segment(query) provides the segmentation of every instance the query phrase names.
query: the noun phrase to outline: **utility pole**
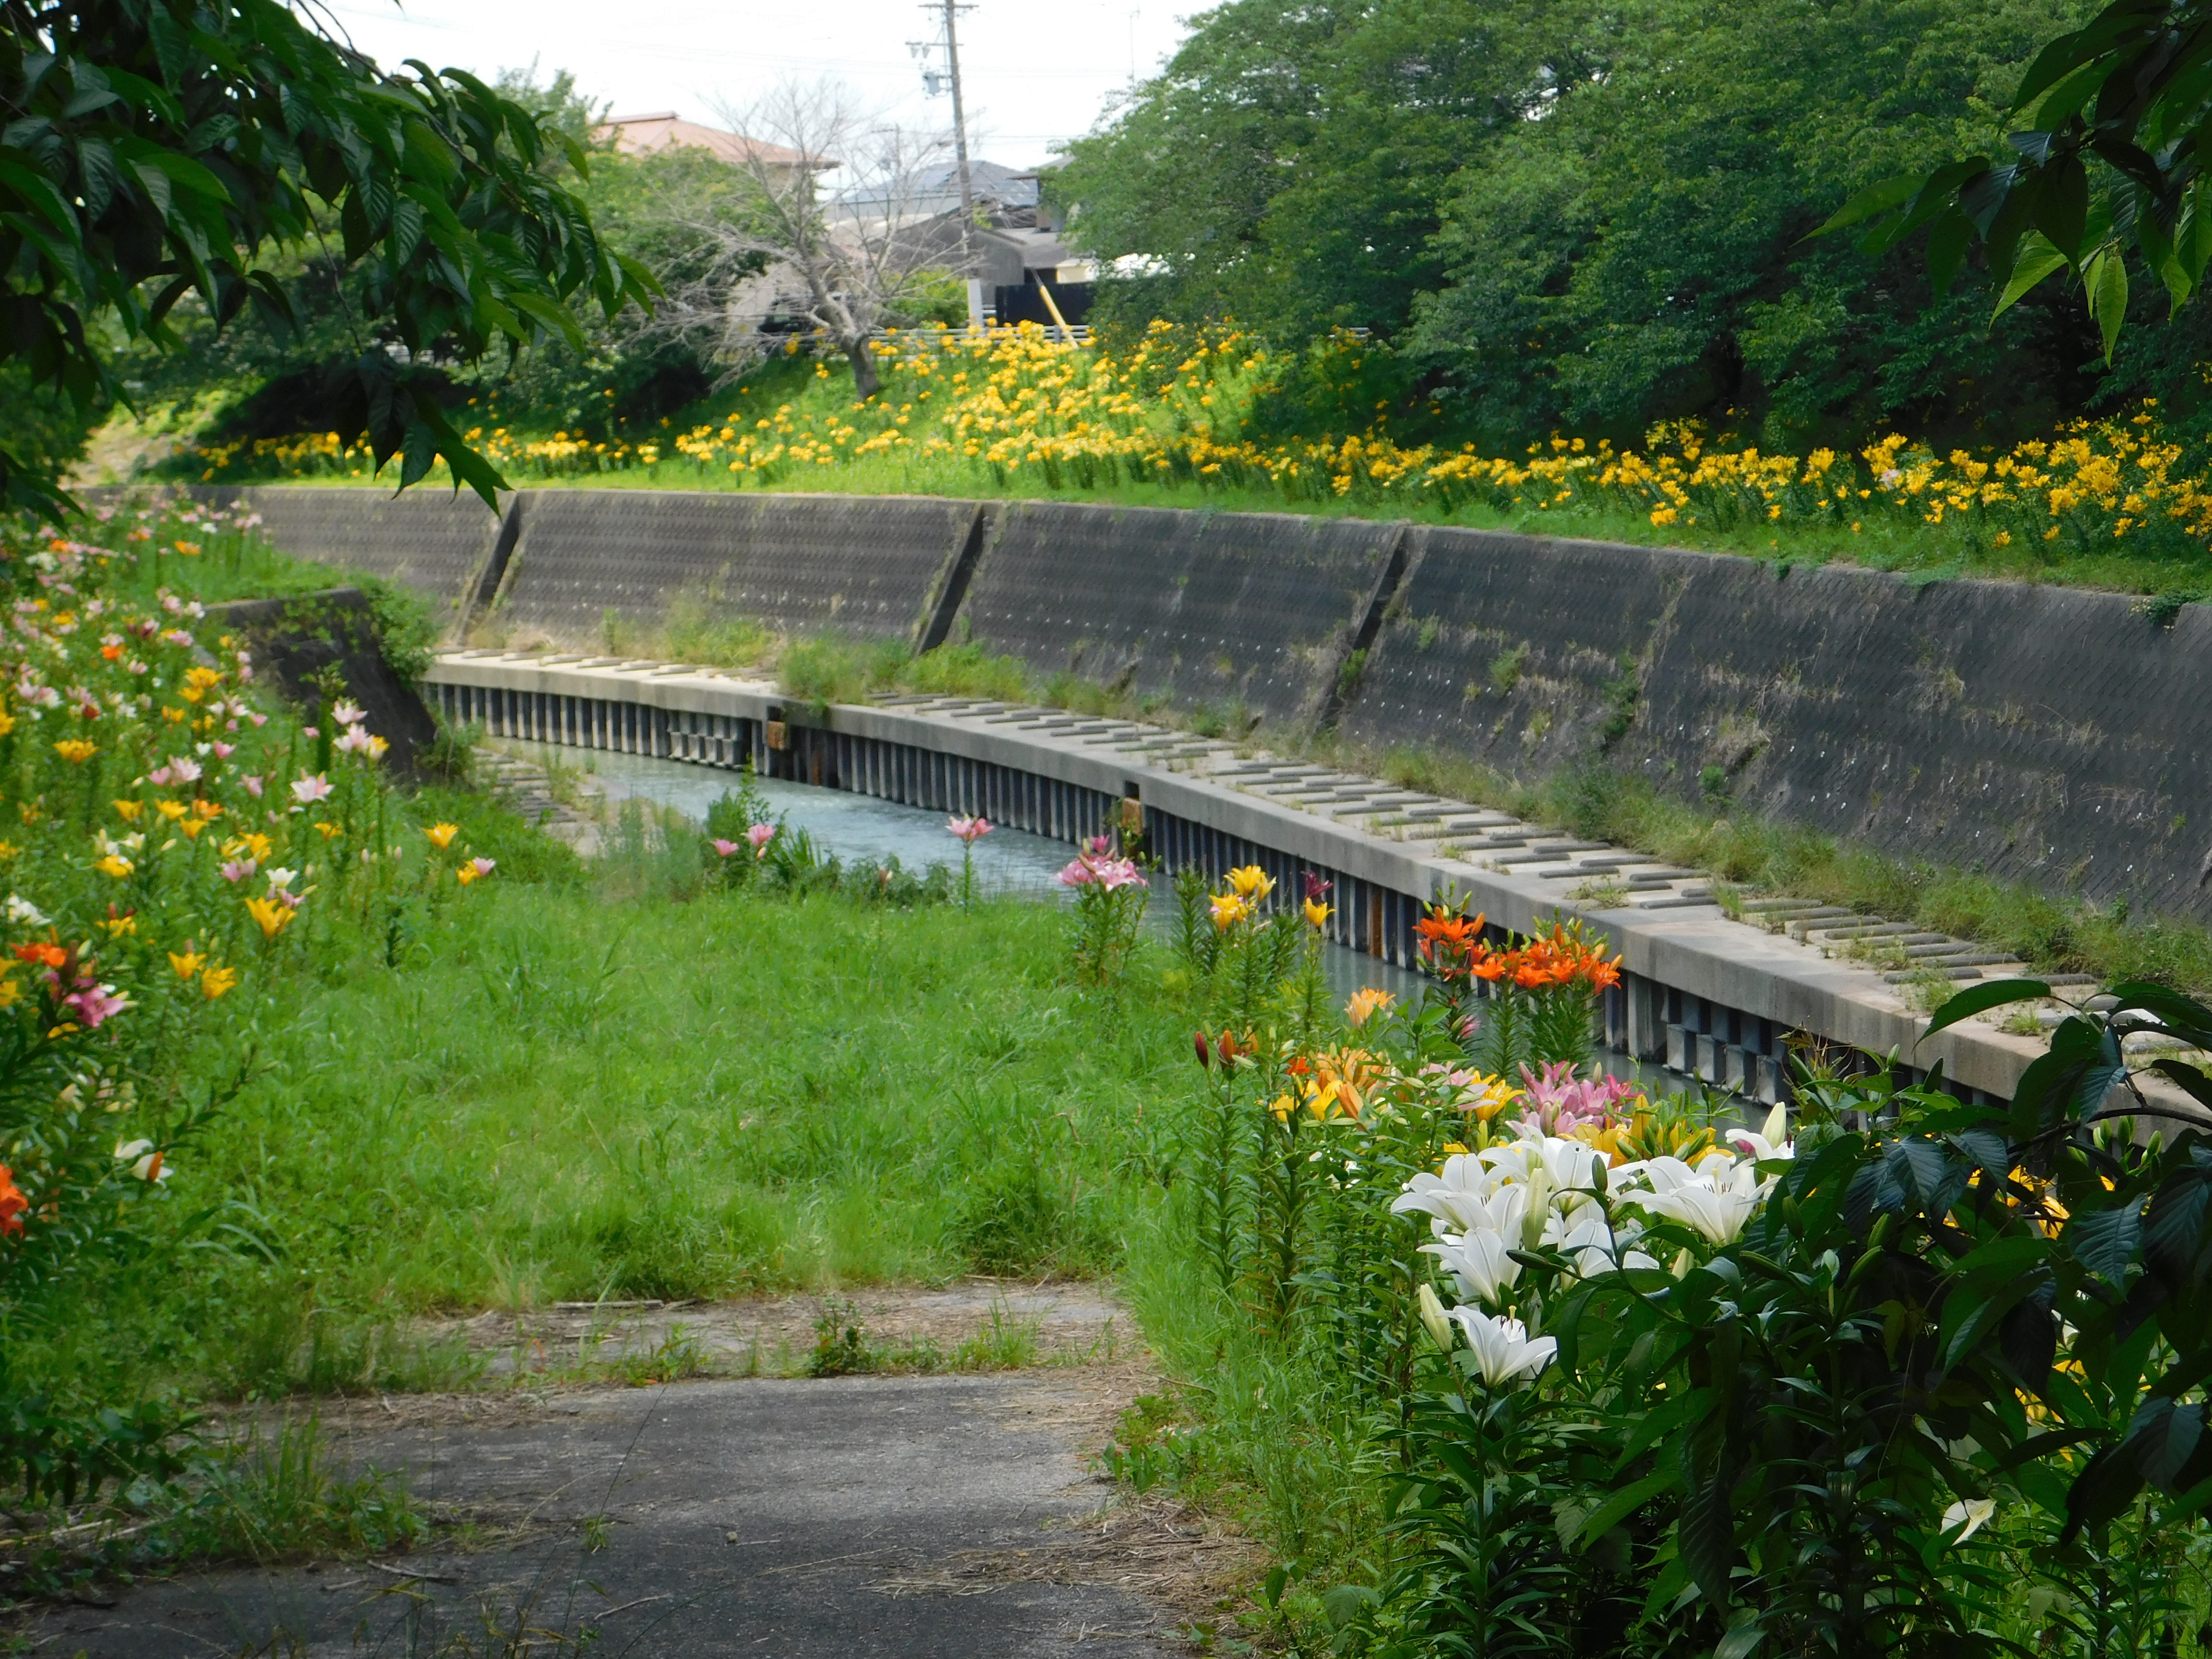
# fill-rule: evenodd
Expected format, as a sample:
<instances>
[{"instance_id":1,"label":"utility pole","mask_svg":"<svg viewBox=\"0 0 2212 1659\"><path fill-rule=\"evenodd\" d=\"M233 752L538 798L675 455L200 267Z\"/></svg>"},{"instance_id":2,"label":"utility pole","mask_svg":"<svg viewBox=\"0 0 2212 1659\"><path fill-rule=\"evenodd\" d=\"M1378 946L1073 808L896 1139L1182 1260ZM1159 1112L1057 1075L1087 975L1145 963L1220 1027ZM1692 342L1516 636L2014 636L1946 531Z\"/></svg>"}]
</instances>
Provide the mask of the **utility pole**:
<instances>
[{"instance_id":1,"label":"utility pole","mask_svg":"<svg viewBox=\"0 0 2212 1659\"><path fill-rule=\"evenodd\" d=\"M957 41L956 13L971 8L957 3L957 0L943 0L945 40L955 131L956 158L962 202L963 258L967 252L970 226L973 219L973 193L965 133L962 81Z\"/></svg>"},{"instance_id":2,"label":"utility pole","mask_svg":"<svg viewBox=\"0 0 2212 1659\"><path fill-rule=\"evenodd\" d=\"M934 70L924 70L925 94L933 98L948 85L952 102L956 164L961 204L961 236L963 263L970 259L970 234L974 216L974 197L964 122L964 105L957 38L957 15L975 7L958 0L924 0L923 10L942 15L946 69L942 82ZM913 42L909 48L918 58L934 52L934 43Z\"/></svg>"}]
</instances>

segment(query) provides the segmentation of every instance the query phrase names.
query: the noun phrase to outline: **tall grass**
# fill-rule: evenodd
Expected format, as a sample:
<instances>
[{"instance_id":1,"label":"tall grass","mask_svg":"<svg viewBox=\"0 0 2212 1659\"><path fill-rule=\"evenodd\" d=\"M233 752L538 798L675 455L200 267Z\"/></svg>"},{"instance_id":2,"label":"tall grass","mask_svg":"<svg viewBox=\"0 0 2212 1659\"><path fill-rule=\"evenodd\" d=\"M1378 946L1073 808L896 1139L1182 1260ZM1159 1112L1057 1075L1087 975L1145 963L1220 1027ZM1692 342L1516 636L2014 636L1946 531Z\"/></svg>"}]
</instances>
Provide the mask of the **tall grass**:
<instances>
[{"instance_id":1,"label":"tall grass","mask_svg":"<svg viewBox=\"0 0 2212 1659\"><path fill-rule=\"evenodd\" d=\"M681 1297L950 1279L968 1272L1091 1274L1115 1269L1128 1231L1154 1200L1139 1172L1165 1165L1166 1103L1190 1087L1182 1024L1166 992L1141 985L1111 1009L1069 995L1062 982L1062 921L1052 908L1013 902L889 912L823 896L666 896L629 868L602 879L488 887L464 924L415 941L398 968L361 959L289 990L264 1021L259 1078L207 1132L191 1158L195 1195L223 1217L215 1238L168 1240L161 1267L88 1281L68 1338L38 1358L58 1383L88 1370L120 1370L251 1394L441 1376L452 1358L407 1348L401 1328L412 1314L628 1297Z\"/></svg>"}]
</instances>

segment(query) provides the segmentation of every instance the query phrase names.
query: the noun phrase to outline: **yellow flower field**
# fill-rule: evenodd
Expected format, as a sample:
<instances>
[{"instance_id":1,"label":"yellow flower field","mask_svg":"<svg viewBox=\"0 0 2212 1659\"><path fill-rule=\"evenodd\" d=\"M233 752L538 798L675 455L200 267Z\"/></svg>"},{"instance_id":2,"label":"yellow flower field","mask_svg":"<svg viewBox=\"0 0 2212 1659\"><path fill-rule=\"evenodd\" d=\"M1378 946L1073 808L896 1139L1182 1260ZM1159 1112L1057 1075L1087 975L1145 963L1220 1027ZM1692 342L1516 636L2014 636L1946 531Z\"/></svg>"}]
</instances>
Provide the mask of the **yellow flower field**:
<instances>
[{"instance_id":1,"label":"yellow flower field","mask_svg":"<svg viewBox=\"0 0 2212 1659\"><path fill-rule=\"evenodd\" d=\"M880 340L885 390L868 404L852 402L827 362L817 363L806 392L644 441L474 428L468 435L516 483L651 473L696 488L931 488L963 473L970 484L1077 493L1138 483L1279 495L1286 505L1334 501L1446 513L1473 505L1518 516L1631 513L1662 530L1818 525L1849 535L1875 522L1949 527L1991 549L2059 544L2066 552L2203 556L2212 545L2212 458L2168 434L2151 403L2124 417L2080 422L2002 453L1943 453L1893 433L1850 455L1824 447L1802 458L1735 444L1691 422L1656 425L1638 448L1559 436L1515 455L1395 441L1381 413L1367 431L1310 441L1260 441L1246 434L1255 407L1291 367L1253 337L1227 328L1194 332L1160 324L1126 355L1052 340L1033 325L973 335L933 330ZM372 458L326 435L211 446L198 451L202 479L374 477ZM1348 382L1364 344L1347 336L1331 349Z\"/></svg>"}]
</instances>

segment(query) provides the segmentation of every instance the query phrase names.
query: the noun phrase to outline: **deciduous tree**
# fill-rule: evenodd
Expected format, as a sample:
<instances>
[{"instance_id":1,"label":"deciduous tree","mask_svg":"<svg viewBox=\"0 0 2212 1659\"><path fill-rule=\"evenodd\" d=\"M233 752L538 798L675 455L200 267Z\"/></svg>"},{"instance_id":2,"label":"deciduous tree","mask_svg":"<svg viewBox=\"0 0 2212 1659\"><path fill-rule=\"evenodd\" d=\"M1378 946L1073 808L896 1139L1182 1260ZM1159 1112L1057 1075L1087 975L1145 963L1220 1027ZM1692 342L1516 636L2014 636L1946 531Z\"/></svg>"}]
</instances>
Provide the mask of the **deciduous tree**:
<instances>
[{"instance_id":1,"label":"deciduous tree","mask_svg":"<svg viewBox=\"0 0 2212 1659\"><path fill-rule=\"evenodd\" d=\"M489 501L503 481L451 427L421 372L426 365L581 334L571 305L594 302L610 317L656 288L649 271L603 246L580 200L539 164L557 146L580 171L586 161L576 141L470 74L415 63L392 72L315 28L280 0L0 0L0 361L16 360L87 404L110 389L103 329L162 344L177 301L195 292L221 324L252 307L280 329L294 323L293 301L270 267L280 251L307 246L361 271L363 316L389 324L389 345L361 337L339 405L343 437L366 437L380 461L398 454L403 489L441 459ZM54 505L55 481L0 434L0 495L19 504Z\"/></svg>"}]
</instances>

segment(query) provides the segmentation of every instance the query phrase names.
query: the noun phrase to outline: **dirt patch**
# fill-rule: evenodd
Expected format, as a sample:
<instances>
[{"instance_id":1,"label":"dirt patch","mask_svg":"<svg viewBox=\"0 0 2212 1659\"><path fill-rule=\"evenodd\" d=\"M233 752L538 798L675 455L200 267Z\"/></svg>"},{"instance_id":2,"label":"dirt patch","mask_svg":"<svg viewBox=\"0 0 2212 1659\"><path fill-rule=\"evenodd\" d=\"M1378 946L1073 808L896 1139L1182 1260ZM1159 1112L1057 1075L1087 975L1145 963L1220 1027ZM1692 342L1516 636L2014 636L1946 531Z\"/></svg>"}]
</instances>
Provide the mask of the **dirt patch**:
<instances>
[{"instance_id":1,"label":"dirt patch","mask_svg":"<svg viewBox=\"0 0 2212 1659\"><path fill-rule=\"evenodd\" d=\"M817 1324L829 1318L836 1340L856 1330L853 1370L984 1370L1115 1364L1141 1352L1133 1322L1101 1285L973 1279L942 1290L886 1289L724 1302L562 1304L517 1312L491 1310L471 1318L422 1322L417 1331L423 1340L462 1345L489 1378L602 1379L608 1370L636 1371L635 1381L671 1380L678 1375L788 1376L805 1372L817 1345Z\"/></svg>"},{"instance_id":2,"label":"dirt patch","mask_svg":"<svg viewBox=\"0 0 2212 1659\"><path fill-rule=\"evenodd\" d=\"M1257 1574L1265 1553L1248 1538L1170 1495L1157 1492L1114 1500L1091 1517L1049 1528L1027 1548L960 1552L921 1572L884 1579L871 1587L886 1595L981 1595L1006 1583L1027 1583L1113 1587L1175 1612L1179 1623L1196 1623L1217 1615L1224 1597L1238 1595Z\"/></svg>"}]
</instances>

